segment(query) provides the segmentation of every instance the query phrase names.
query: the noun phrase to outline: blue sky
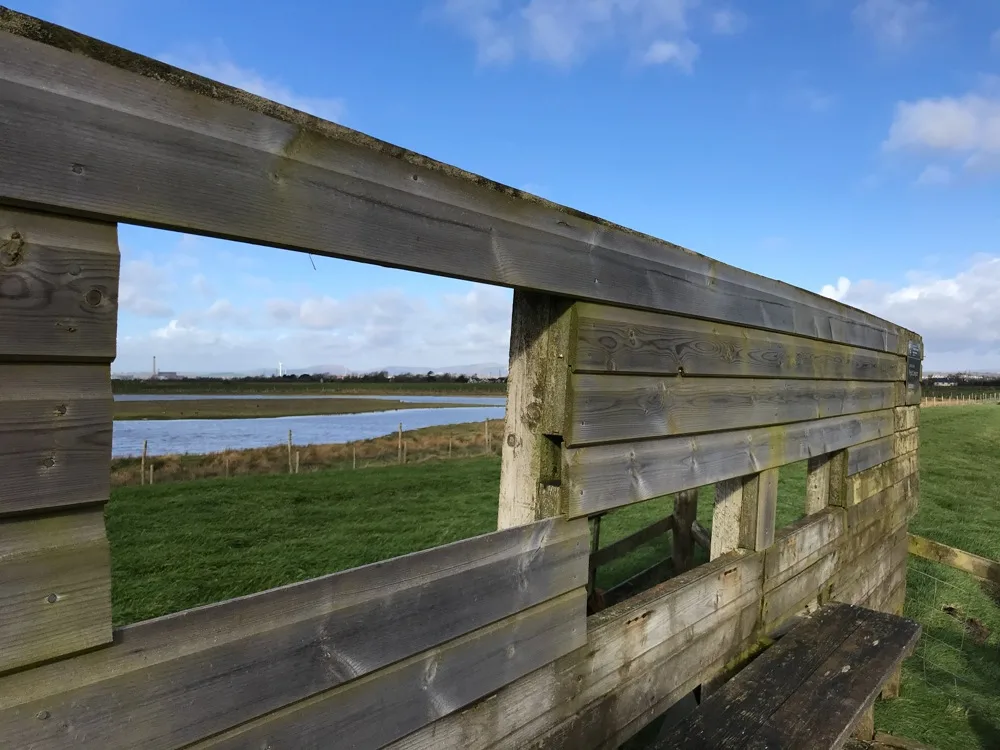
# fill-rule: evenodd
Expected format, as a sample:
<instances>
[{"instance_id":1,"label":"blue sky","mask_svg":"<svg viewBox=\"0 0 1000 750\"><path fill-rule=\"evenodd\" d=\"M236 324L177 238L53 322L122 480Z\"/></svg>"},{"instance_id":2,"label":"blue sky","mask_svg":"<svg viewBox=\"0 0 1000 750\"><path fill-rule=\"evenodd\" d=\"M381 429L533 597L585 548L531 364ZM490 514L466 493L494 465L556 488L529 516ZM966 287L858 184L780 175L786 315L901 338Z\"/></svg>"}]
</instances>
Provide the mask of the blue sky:
<instances>
[{"instance_id":1,"label":"blue sky","mask_svg":"<svg viewBox=\"0 0 1000 750\"><path fill-rule=\"evenodd\" d=\"M923 333L926 344L925 369L1000 369L1000 4L983 0L803 0L779 3L703 0L431 0L348 2L45 0L11 3L15 8L317 114L411 149L677 243L738 266L842 299ZM318 258L230 243L123 226L123 270L117 371L146 370L154 353L164 369L209 371L339 364L362 370L391 364L429 367L506 360L510 291Z\"/></svg>"}]
</instances>

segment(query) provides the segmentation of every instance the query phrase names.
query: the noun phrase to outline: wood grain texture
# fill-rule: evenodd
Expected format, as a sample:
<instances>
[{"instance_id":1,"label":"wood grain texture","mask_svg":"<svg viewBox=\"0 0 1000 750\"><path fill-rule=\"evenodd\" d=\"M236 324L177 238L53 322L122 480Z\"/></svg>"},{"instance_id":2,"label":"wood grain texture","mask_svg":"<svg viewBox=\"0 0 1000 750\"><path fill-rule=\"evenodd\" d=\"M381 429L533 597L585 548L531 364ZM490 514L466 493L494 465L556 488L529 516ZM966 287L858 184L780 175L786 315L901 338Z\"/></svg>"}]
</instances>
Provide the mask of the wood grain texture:
<instances>
[{"instance_id":1,"label":"wood grain texture","mask_svg":"<svg viewBox=\"0 0 1000 750\"><path fill-rule=\"evenodd\" d=\"M585 375L572 377L572 410L568 422L567 444L571 446L767 426L892 408L894 404L893 384L876 382L735 378L659 378L639 376Z\"/></svg>"},{"instance_id":2,"label":"wood grain texture","mask_svg":"<svg viewBox=\"0 0 1000 750\"><path fill-rule=\"evenodd\" d=\"M721 376L748 378L790 378L883 381L899 381L905 379L905 358L892 354L860 349L762 330L677 316L581 302L577 307L579 322L576 365L579 372L662 375Z\"/></svg>"},{"instance_id":3,"label":"wood grain texture","mask_svg":"<svg viewBox=\"0 0 1000 750\"><path fill-rule=\"evenodd\" d=\"M546 295L517 290L514 294L510 346L510 361L499 499L498 528L508 528L555 516L560 513L560 455L568 396L567 382L571 361L572 308L568 302Z\"/></svg>"},{"instance_id":4,"label":"wood grain texture","mask_svg":"<svg viewBox=\"0 0 1000 750\"><path fill-rule=\"evenodd\" d=\"M109 469L112 444L113 409L109 365L99 365L32 364L0 364L0 478L0 514L105 502L111 493Z\"/></svg>"},{"instance_id":5,"label":"wood grain texture","mask_svg":"<svg viewBox=\"0 0 1000 750\"><path fill-rule=\"evenodd\" d=\"M166 749L185 745L341 685L351 685L399 660L423 653L433 663L434 648L570 591L580 590L541 615L524 620L550 628L553 640L532 641L552 650L544 655L530 648L502 662L499 673L482 675L484 680L507 678L510 669L536 669L582 640L588 544L587 523L549 520L460 542L325 577L135 625L117 632L114 647L7 678L0 696L0 733L18 747L63 748L70 738L75 748L127 748ZM513 620L493 632L499 648L516 647L521 627ZM123 699L132 720L121 722ZM39 711L52 719L37 721ZM489 683L495 691L502 681Z\"/></svg>"},{"instance_id":6,"label":"wood grain texture","mask_svg":"<svg viewBox=\"0 0 1000 750\"><path fill-rule=\"evenodd\" d=\"M0 673L112 642L110 555L104 527L103 511L99 509L65 512L42 517L7 519L0 523ZM5 678L0 677L0 691Z\"/></svg>"},{"instance_id":7,"label":"wood grain texture","mask_svg":"<svg viewBox=\"0 0 1000 750\"><path fill-rule=\"evenodd\" d=\"M762 556L736 553L692 570L588 618L587 647L570 654L511 685L465 711L448 717L390 746L394 750L433 750L449 747L477 750L500 748L521 750L553 732L585 731L579 718L599 715L583 709L613 694L631 696L620 712L611 711L600 730L607 736L622 730L655 701L665 707L671 703L667 682L701 680L701 658L710 652L716 660L728 659L726 647L753 630L759 608ZM595 747L599 737L593 735L582 747Z\"/></svg>"},{"instance_id":8,"label":"wood grain texture","mask_svg":"<svg viewBox=\"0 0 1000 750\"><path fill-rule=\"evenodd\" d=\"M825 590L839 568L843 563L844 553L841 545L831 545L828 549L827 553L796 575L789 577L763 594L762 603L762 622L765 628L772 628L798 615L808 608L809 604L825 597Z\"/></svg>"},{"instance_id":9,"label":"wood grain texture","mask_svg":"<svg viewBox=\"0 0 1000 750\"><path fill-rule=\"evenodd\" d=\"M919 446L919 428L913 428L902 431L897 431L894 435L894 453L898 456L904 455L918 450Z\"/></svg>"},{"instance_id":10,"label":"wood grain texture","mask_svg":"<svg viewBox=\"0 0 1000 750\"><path fill-rule=\"evenodd\" d=\"M661 519L625 537L597 550L591 555L590 562L591 566L598 567L626 555L641 546L671 531L674 524L674 516L671 515Z\"/></svg>"},{"instance_id":11,"label":"wood grain texture","mask_svg":"<svg viewBox=\"0 0 1000 750\"><path fill-rule=\"evenodd\" d=\"M671 553L674 569L676 573L684 572L693 566L694 560L694 539L692 531L692 526L697 517L698 489L680 491L675 497L673 516L674 520Z\"/></svg>"},{"instance_id":12,"label":"wood grain texture","mask_svg":"<svg viewBox=\"0 0 1000 750\"><path fill-rule=\"evenodd\" d=\"M671 748L748 747L839 747L856 726L862 713L871 705L887 678L914 646L921 630L916 623L883 613L845 605L829 605L792 630L710 698L700 708L677 726L671 736L655 744L655 750Z\"/></svg>"},{"instance_id":13,"label":"wood grain texture","mask_svg":"<svg viewBox=\"0 0 1000 750\"><path fill-rule=\"evenodd\" d=\"M761 551L771 545L774 540L778 484L778 468L771 468L749 477L744 485L744 497L740 525L740 547L748 550Z\"/></svg>"},{"instance_id":14,"label":"wood grain texture","mask_svg":"<svg viewBox=\"0 0 1000 750\"><path fill-rule=\"evenodd\" d=\"M291 706L193 746L199 750L235 750L250 747L294 748L304 750L326 750L335 737L337 746L353 748L379 748L456 711L585 644L585 589L576 590L356 681Z\"/></svg>"},{"instance_id":15,"label":"wood grain texture","mask_svg":"<svg viewBox=\"0 0 1000 750\"><path fill-rule=\"evenodd\" d=\"M830 505L830 462L831 456L827 455L809 457L807 464L807 478L805 508L806 515L810 515L821 511Z\"/></svg>"},{"instance_id":16,"label":"wood grain texture","mask_svg":"<svg viewBox=\"0 0 1000 750\"><path fill-rule=\"evenodd\" d=\"M920 406L905 406L903 407L895 407L894 411L896 423L895 426L895 431L899 432L919 427L919 422Z\"/></svg>"},{"instance_id":17,"label":"wood grain texture","mask_svg":"<svg viewBox=\"0 0 1000 750\"><path fill-rule=\"evenodd\" d=\"M231 88L7 10L0 19L0 162L7 166L0 199L79 212L96 217L229 238L627 306L662 309L898 353L903 344L897 326L824 297L721 264L677 246L620 227Z\"/></svg>"},{"instance_id":18,"label":"wood grain texture","mask_svg":"<svg viewBox=\"0 0 1000 750\"><path fill-rule=\"evenodd\" d=\"M820 512L802 519L778 532L774 543L765 551L764 591L767 592L803 571L831 551L831 545L839 545L847 528L846 515L841 508L827 508Z\"/></svg>"},{"instance_id":19,"label":"wood grain texture","mask_svg":"<svg viewBox=\"0 0 1000 750\"><path fill-rule=\"evenodd\" d=\"M710 559L714 559L738 549L741 545L741 519L743 514L744 490L747 480L744 476L717 482L714 486L715 500L713 510Z\"/></svg>"},{"instance_id":20,"label":"wood grain texture","mask_svg":"<svg viewBox=\"0 0 1000 750\"><path fill-rule=\"evenodd\" d=\"M848 505L852 505L879 493L900 482L907 476L918 472L918 456L916 451L899 456L849 477L847 484Z\"/></svg>"},{"instance_id":21,"label":"wood grain texture","mask_svg":"<svg viewBox=\"0 0 1000 750\"><path fill-rule=\"evenodd\" d=\"M752 430L715 433L694 437L679 437L620 444L593 446L565 450L562 482L570 517L582 516L676 492L755 473L885 436L892 432L893 416L891 409L875 412Z\"/></svg>"},{"instance_id":22,"label":"wood grain texture","mask_svg":"<svg viewBox=\"0 0 1000 750\"><path fill-rule=\"evenodd\" d=\"M873 441L850 447L847 451L848 477L889 460L895 456L895 434Z\"/></svg>"},{"instance_id":23,"label":"wood grain texture","mask_svg":"<svg viewBox=\"0 0 1000 750\"><path fill-rule=\"evenodd\" d=\"M119 258L116 225L12 209L0 206L0 361L50 361L109 362L115 357L118 297ZM4 181L11 178L10 165L4 157Z\"/></svg>"},{"instance_id":24,"label":"wood grain texture","mask_svg":"<svg viewBox=\"0 0 1000 750\"><path fill-rule=\"evenodd\" d=\"M928 559L971 574L985 580L1000 583L1000 562L996 561L916 535L910 534L908 538L908 545L909 553L921 558Z\"/></svg>"}]
</instances>

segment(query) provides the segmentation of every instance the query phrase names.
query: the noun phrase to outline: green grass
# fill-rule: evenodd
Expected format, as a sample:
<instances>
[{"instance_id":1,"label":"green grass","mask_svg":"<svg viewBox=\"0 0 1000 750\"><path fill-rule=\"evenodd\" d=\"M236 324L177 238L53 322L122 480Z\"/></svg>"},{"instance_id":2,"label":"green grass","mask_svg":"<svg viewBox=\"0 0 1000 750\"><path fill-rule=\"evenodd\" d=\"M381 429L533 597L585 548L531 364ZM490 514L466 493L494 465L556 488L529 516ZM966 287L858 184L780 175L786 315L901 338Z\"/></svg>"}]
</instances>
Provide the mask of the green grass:
<instances>
[{"instance_id":1,"label":"green grass","mask_svg":"<svg viewBox=\"0 0 1000 750\"><path fill-rule=\"evenodd\" d=\"M114 490L108 509L108 526L112 547L114 620L120 625L340 570L491 531L496 523L499 459L486 457L361 470L330 470L296 476L278 475L213 479ZM902 697L876 705L878 729L924 742L940 750L1000 747L1000 593L988 593L969 575L911 557L906 612L925 626L924 649L905 664ZM925 408L921 416L921 503L911 531L993 559L1000 559L1000 407ZM601 545L609 544L672 512L672 499L661 498L609 513L602 519ZM605 589L670 555L668 534L601 570L597 584ZM786 526L804 515L805 464L781 468L777 526ZM698 520L710 526L712 489L703 488Z\"/></svg>"}]
</instances>

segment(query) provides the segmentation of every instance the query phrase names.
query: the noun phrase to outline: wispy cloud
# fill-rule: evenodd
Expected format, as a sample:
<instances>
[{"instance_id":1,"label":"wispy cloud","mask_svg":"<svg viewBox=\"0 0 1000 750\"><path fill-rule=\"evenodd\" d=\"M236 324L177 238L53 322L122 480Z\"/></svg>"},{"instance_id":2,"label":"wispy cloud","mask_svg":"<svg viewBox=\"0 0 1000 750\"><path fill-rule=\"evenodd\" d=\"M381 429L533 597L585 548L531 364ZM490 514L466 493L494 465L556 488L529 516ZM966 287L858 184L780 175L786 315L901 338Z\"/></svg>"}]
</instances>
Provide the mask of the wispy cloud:
<instances>
[{"instance_id":1,"label":"wispy cloud","mask_svg":"<svg viewBox=\"0 0 1000 750\"><path fill-rule=\"evenodd\" d=\"M735 35L743 32L746 28L748 23L746 15L740 11L730 8L723 8L712 12L710 16L711 29L715 33L721 35Z\"/></svg>"},{"instance_id":2,"label":"wispy cloud","mask_svg":"<svg viewBox=\"0 0 1000 750\"><path fill-rule=\"evenodd\" d=\"M933 25L931 5L927 0L861 0L855 7L852 14L853 21L858 28L868 35L885 51L897 52L910 46L920 38L930 31Z\"/></svg>"},{"instance_id":3,"label":"wispy cloud","mask_svg":"<svg viewBox=\"0 0 1000 750\"><path fill-rule=\"evenodd\" d=\"M916 184L920 186L942 186L950 184L953 178L951 170L947 167L935 164L930 164L920 174L916 180Z\"/></svg>"}]
</instances>

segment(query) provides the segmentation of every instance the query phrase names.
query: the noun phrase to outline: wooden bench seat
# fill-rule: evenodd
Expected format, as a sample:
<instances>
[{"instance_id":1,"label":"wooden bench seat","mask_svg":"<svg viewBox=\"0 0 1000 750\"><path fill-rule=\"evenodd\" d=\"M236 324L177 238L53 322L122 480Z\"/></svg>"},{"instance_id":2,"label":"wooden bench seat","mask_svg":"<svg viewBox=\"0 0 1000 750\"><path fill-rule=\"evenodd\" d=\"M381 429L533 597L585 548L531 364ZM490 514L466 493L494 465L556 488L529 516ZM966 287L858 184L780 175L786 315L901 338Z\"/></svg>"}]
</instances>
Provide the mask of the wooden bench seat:
<instances>
[{"instance_id":1,"label":"wooden bench seat","mask_svg":"<svg viewBox=\"0 0 1000 750\"><path fill-rule=\"evenodd\" d=\"M910 620L852 605L834 603L825 605L794 628L671 729L665 729L651 750L737 748L842 748L891 676L913 649L920 635L920 625Z\"/></svg>"}]
</instances>

